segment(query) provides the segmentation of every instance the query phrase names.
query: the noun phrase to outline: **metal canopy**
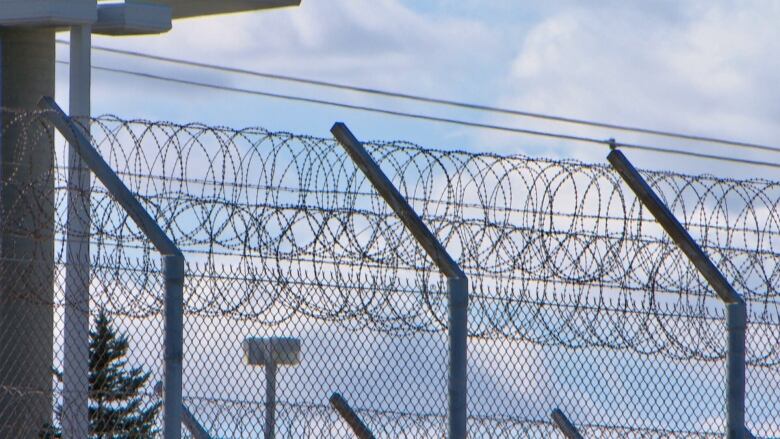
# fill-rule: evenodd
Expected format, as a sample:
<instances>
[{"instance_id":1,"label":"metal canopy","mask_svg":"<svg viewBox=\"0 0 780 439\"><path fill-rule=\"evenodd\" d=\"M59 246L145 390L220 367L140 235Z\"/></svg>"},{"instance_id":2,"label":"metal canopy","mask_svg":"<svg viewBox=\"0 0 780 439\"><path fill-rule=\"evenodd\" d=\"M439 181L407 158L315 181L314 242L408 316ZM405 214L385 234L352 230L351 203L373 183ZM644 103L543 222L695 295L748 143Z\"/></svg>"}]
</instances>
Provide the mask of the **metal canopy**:
<instances>
[{"instance_id":1,"label":"metal canopy","mask_svg":"<svg viewBox=\"0 0 780 439\"><path fill-rule=\"evenodd\" d=\"M57 0L0 0L0 26L68 26L93 23L97 18L97 14L94 0L73 0L69 1Z\"/></svg>"},{"instance_id":2,"label":"metal canopy","mask_svg":"<svg viewBox=\"0 0 780 439\"><path fill-rule=\"evenodd\" d=\"M0 0L0 26L54 26L59 28L77 25L94 25L96 33L112 35L130 35L164 33L170 29L170 20L175 19L243 12L301 5L301 0L128 0L124 2L113 0L106 1L84 0Z\"/></svg>"},{"instance_id":3,"label":"metal canopy","mask_svg":"<svg viewBox=\"0 0 780 439\"><path fill-rule=\"evenodd\" d=\"M275 8L293 6L298 6L302 0L151 0L148 2L152 3L170 6L173 12L173 19L185 18L210 15L233 13Z\"/></svg>"},{"instance_id":4,"label":"metal canopy","mask_svg":"<svg viewBox=\"0 0 780 439\"><path fill-rule=\"evenodd\" d=\"M170 7L157 4L133 2L107 3L98 4L98 18L92 27L92 33L116 36L125 35L139 35L158 34L168 32L172 27L172 12Z\"/></svg>"}]
</instances>

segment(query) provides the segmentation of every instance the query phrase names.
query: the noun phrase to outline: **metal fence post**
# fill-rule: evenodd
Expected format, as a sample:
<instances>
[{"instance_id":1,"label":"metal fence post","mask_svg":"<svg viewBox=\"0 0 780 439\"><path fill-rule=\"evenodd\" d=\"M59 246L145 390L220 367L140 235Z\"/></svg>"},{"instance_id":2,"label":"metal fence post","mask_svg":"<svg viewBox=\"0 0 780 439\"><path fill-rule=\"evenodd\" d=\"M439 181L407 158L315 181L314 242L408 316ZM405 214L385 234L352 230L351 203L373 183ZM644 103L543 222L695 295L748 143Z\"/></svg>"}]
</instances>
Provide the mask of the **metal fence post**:
<instances>
[{"instance_id":1,"label":"metal fence post","mask_svg":"<svg viewBox=\"0 0 780 439\"><path fill-rule=\"evenodd\" d=\"M551 417L554 423L562 433L568 439L584 439L574 425L565 415L560 409L556 408L551 413Z\"/></svg>"},{"instance_id":2,"label":"metal fence post","mask_svg":"<svg viewBox=\"0 0 780 439\"><path fill-rule=\"evenodd\" d=\"M43 116L50 121L77 152L84 162L152 243L162 256L165 284L165 294L164 381L164 420L163 435L165 439L179 439L181 435L182 409L182 367L183 345L183 304L184 258L180 250L145 209L92 145L80 128L62 110L51 97L42 97L38 105L44 112Z\"/></svg>"},{"instance_id":3,"label":"metal fence post","mask_svg":"<svg viewBox=\"0 0 780 439\"><path fill-rule=\"evenodd\" d=\"M746 305L744 301L686 230L623 154L614 148L607 157L609 161L643 204L650 212L707 281L725 304L728 336L726 405L727 415L727 439L742 439L746 436L745 419L745 334L747 320Z\"/></svg>"},{"instance_id":4,"label":"metal fence post","mask_svg":"<svg viewBox=\"0 0 780 439\"><path fill-rule=\"evenodd\" d=\"M467 434L467 367L468 361L467 356L468 282L467 277L448 277L449 315L449 342L450 346L449 367L449 411L450 415L449 422L450 438L465 438Z\"/></svg>"},{"instance_id":5,"label":"metal fence post","mask_svg":"<svg viewBox=\"0 0 780 439\"><path fill-rule=\"evenodd\" d=\"M374 435L368 427L358 416L343 397L338 393L333 393L329 399L330 403L339 414L348 424L355 434L358 439L375 439Z\"/></svg>"},{"instance_id":6,"label":"metal fence post","mask_svg":"<svg viewBox=\"0 0 780 439\"><path fill-rule=\"evenodd\" d=\"M198 421L189 409L182 403L182 423L194 439L212 439L208 432ZM154 388L155 395L162 396L163 392L163 382L158 381Z\"/></svg>"},{"instance_id":7,"label":"metal fence post","mask_svg":"<svg viewBox=\"0 0 780 439\"><path fill-rule=\"evenodd\" d=\"M343 123L335 123L331 129L333 135L395 213L448 280L449 312L449 374L448 423L450 439L465 439L467 434L467 347L468 325L467 320L468 298L468 283L467 276L387 177L358 140Z\"/></svg>"},{"instance_id":8,"label":"metal fence post","mask_svg":"<svg viewBox=\"0 0 780 439\"><path fill-rule=\"evenodd\" d=\"M184 266L184 258L180 253L171 255L163 255L163 266L165 281L165 298L164 349L165 355L164 398L165 415L164 422L164 433L166 438L173 437L180 437L181 430L182 384L183 364L183 285L185 273ZM176 407L170 413L169 409Z\"/></svg>"},{"instance_id":9,"label":"metal fence post","mask_svg":"<svg viewBox=\"0 0 780 439\"><path fill-rule=\"evenodd\" d=\"M728 335L727 360L727 420L728 438L742 438L746 430L745 417L745 389L746 335L747 315L745 302L740 300L739 302L726 304L726 319Z\"/></svg>"}]
</instances>

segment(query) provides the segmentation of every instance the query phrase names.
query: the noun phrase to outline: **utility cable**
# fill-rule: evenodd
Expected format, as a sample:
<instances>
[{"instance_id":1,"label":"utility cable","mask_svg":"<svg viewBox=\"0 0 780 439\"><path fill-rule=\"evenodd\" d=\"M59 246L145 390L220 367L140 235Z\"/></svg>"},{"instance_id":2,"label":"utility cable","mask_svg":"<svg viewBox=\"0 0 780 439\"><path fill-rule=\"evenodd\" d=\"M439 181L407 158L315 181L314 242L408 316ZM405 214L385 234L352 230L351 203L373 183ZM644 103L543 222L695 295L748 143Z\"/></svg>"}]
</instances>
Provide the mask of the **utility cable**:
<instances>
[{"instance_id":1,"label":"utility cable","mask_svg":"<svg viewBox=\"0 0 780 439\"><path fill-rule=\"evenodd\" d=\"M214 70L231 73L304 84L401 99L473 110L573 124L673 138L711 143L775 152L780 152L780 147L759 144L698 135L680 133L580 119L471 103L416 95L372 88L355 86L339 83L250 70L194 61L151 54L140 52L93 45L94 50L187 66ZM69 41L58 39L57 43L69 45Z\"/></svg>"},{"instance_id":2,"label":"utility cable","mask_svg":"<svg viewBox=\"0 0 780 439\"><path fill-rule=\"evenodd\" d=\"M776 168L780 168L780 164L772 162L737 158L704 153L700 153L639 144L616 142L611 139L604 140L595 138L519 128L475 122L465 120L398 111L313 98L283 94L182 79L149 73L101 66L92 65L94 70L127 75L148 79L238 93L335 107L427 121L435 122L521 134L603 145L668 154L680 155L729 162ZM67 61L57 60L58 64L69 65Z\"/></svg>"}]
</instances>

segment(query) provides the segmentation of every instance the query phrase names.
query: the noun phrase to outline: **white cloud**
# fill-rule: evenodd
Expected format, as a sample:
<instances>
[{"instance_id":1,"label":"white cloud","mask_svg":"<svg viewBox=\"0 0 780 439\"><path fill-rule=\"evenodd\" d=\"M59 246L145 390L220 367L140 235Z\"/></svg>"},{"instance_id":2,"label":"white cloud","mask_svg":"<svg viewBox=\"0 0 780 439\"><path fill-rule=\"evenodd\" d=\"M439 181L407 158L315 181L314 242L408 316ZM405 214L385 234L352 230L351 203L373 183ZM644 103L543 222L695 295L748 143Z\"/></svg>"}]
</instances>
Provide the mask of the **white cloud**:
<instances>
[{"instance_id":1,"label":"white cloud","mask_svg":"<svg viewBox=\"0 0 780 439\"><path fill-rule=\"evenodd\" d=\"M776 122L780 113L778 102L780 91L772 74L780 64L780 29L776 25L780 15L780 4L763 0L748 2L692 2L664 5L654 13L634 8L633 3L611 2L597 7L566 6L556 11L530 29L512 64L506 85L513 91L500 103L507 106L589 119L762 142L774 143L780 133ZM625 141L651 141L656 144L677 145L676 141L627 135L619 132L578 128L570 132L605 138L612 134ZM603 150L593 154L583 154L586 159L603 161ZM540 124L536 126L560 130L560 125ZM563 148L564 155L577 154L573 148ZM720 154L735 155L734 150L720 150Z\"/></svg>"},{"instance_id":2,"label":"white cloud","mask_svg":"<svg viewBox=\"0 0 780 439\"><path fill-rule=\"evenodd\" d=\"M97 43L232 66L469 101L582 118L776 144L780 106L773 73L780 67L778 48L780 5L767 0L674 2L662 0L637 4L609 0L595 4L557 0L538 6L517 6L504 1L484 7L470 1L456 6L449 0L440 0L425 6L403 0L304 2L297 8L179 21L168 36L116 39L95 38ZM118 90L107 74L97 74L94 96L96 111L163 119L216 121L233 125L256 124L321 134L343 111L295 103L295 115L306 123L293 124L279 123L291 110L277 102L162 83L144 82L147 92L140 95L134 87ZM306 88L151 63L144 63L95 53L96 64L131 67L192 79L460 118L605 138L617 137L619 141L696 148L732 156L735 151L607 130L597 130L443 109ZM371 138L405 138L435 147L451 147L572 157L603 163L604 149L572 144L443 125L408 122L392 117L350 113L349 119ZM699 168L681 167L677 170L720 172L727 169L714 162L695 161ZM642 156L641 165L667 167L668 156ZM767 160L766 154L742 155ZM520 25L506 25L510 18Z\"/></svg>"},{"instance_id":3,"label":"white cloud","mask_svg":"<svg viewBox=\"0 0 780 439\"><path fill-rule=\"evenodd\" d=\"M317 78L329 78L357 84L405 89L409 87L446 89L447 81L441 81L444 74L458 77L459 71L469 69L473 61L464 55L483 59L498 40L487 25L473 20L446 18L434 21L404 6L396 0L380 0L372 1L346 0L337 2L303 1L300 7L255 13L178 21L169 35L108 41L112 46L131 47L145 51L227 65L274 72L296 74Z\"/></svg>"}]
</instances>

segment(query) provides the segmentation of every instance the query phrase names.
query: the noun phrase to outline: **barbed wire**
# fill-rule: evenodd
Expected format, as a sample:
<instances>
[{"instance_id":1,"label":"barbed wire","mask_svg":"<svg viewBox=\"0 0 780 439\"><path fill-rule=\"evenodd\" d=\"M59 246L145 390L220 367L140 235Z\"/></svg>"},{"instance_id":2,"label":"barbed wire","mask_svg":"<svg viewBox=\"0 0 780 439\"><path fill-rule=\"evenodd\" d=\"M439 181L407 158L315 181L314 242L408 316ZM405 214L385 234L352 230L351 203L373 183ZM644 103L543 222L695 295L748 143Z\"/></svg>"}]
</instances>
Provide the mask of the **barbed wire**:
<instances>
[{"instance_id":1,"label":"barbed wire","mask_svg":"<svg viewBox=\"0 0 780 439\"><path fill-rule=\"evenodd\" d=\"M183 125L105 116L91 120L93 139L103 156L187 255L188 271L185 299L189 315L218 316L274 324L296 318L336 321L348 327L400 332L438 332L446 328L447 303L445 282L385 204L333 140L254 128L240 130L196 124ZM469 275L471 284L470 331L473 337L514 339L571 347L602 346L676 358L720 359L725 355L721 306L705 282L609 167L572 161L430 149L398 141L366 143L370 152ZM647 171L644 175L748 303L751 323L749 354L751 364L769 366L779 362L778 281L780 265L779 183L760 179L742 180ZM159 313L162 306L159 263L148 242L98 183L93 182L91 213L93 301L115 313L141 317ZM57 237L55 283L66 263L62 242L66 225L67 171L64 144L59 146L51 169L18 188L17 204L3 207L41 218L39 201L52 196L55 206L52 224L2 224L6 233L39 237L47 229ZM54 132L34 114L21 114L6 127L18 131L20 144ZM9 173L3 175L5 187L15 181Z\"/></svg>"},{"instance_id":2,"label":"barbed wire","mask_svg":"<svg viewBox=\"0 0 780 439\"><path fill-rule=\"evenodd\" d=\"M191 395L184 398L184 404L212 433L212 437L249 437L262 435L263 419L265 405L262 401L217 398L200 395ZM336 412L326 404L276 401L276 417L278 436L288 438L307 437L325 433L330 437L352 438L350 430ZM446 432L447 420L446 415L438 413L415 413L389 410L359 409L356 411L378 437L410 438L429 437L442 437ZM468 424L471 435L482 437L552 437L559 433L549 420L510 417L480 416L469 416ZM711 430L697 431L677 429L664 429L647 426L630 427L584 423L579 426L581 433L596 437L623 438L643 437L666 438L698 438L717 437L721 432ZM61 389L24 389L12 386L0 386L0 394L22 402L33 396L61 401L64 395ZM139 393L144 400L155 401L160 398L149 390Z\"/></svg>"},{"instance_id":3,"label":"barbed wire","mask_svg":"<svg viewBox=\"0 0 780 439\"><path fill-rule=\"evenodd\" d=\"M251 70L164 56L97 45L93 45L92 49L97 51L150 60L230 73L316 86L374 95L479 111L546 120L566 124L581 125L620 131L625 131L664 137L755 149L772 152L780 152L780 148L773 146L692 134L681 133L601 122L513 109L496 107L487 105L410 94L333 82ZM70 45L69 40L57 39L56 44ZM58 62L68 64L67 60ZM95 70L103 70L98 66ZM132 73L126 70L122 73Z\"/></svg>"},{"instance_id":4,"label":"barbed wire","mask_svg":"<svg viewBox=\"0 0 780 439\"><path fill-rule=\"evenodd\" d=\"M428 437L443 437L446 433L446 416L442 414L427 414L361 409L357 412L364 422L368 424L377 437L411 438ZM278 423L284 426L281 430L288 433L285 437L300 437L307 432L328 432L330 437L353 437L347 427L332 408L324 404L300 404L289 402L278 402ZM245 428L241 431L246 435L257 435L261 430L262 421L257 417L263 413L264 403L256 401L239 401L200 397L190 397L185 401L195 412L209 413L209 419L218 419L220 423L227 419L233 424ZM470 416L468 422L470 435L480 437L556 437L560 432L547 420L504 417ZM675 429L666 429L585 424L580 426L581 431L589 436L614 438L635 437L676 438L701 438L718 436L719 432L711 431L698 432Z\"/></svg>"}]
</instances>

